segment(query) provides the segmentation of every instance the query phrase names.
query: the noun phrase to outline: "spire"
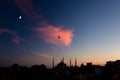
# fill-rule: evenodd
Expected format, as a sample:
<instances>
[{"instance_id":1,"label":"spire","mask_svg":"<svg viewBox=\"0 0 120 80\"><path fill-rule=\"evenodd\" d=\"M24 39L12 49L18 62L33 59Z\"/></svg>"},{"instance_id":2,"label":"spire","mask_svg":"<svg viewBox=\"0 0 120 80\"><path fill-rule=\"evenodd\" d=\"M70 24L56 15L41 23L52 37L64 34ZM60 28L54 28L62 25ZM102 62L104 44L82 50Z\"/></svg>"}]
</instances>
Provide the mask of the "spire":
<instances>
[{"instance_id":1,"label":"spire","mask_svg":"<svg viewBox=\"0 0 120 80\"><path fill-rule=\"evenodd\" d=\"M54 67L54 56L52 61L53 69Z\"/></svg>"},{"instance_id":2,"label":"spire","mask_svg":"<svg viewBox=\"0 0 120 80\"><path fill-rule=\"evenodd\" d=\"M64 56L63 58L63 63L64 61Z\"/></svg>"},{"instance_id":3,"label":"spire","mask_svg":"<svg viewBox=\"0 0 120 80\"><path fill-rule=\"evenodd\" d=\"M70 68L71 66L71 57L70 59Z\"/></svg>"},{"instance_id":4,"label":"spire","mask_svg":"<svg viewBox=\"0 0 120 80\"><path fill-rule=\"evenodd\" d=\"M75 66L77 66L77 59L75 57Z\"/></svg>"},{"instance_id":5,"label":"spire","mask_svg":"<svg viewBox=\"0 0 120 80\"><path fill-rule=\"evenodd\" d=\"M64 62L64 56L61 60L61 62L65 63Z\"/></svg>"}]
</instances>

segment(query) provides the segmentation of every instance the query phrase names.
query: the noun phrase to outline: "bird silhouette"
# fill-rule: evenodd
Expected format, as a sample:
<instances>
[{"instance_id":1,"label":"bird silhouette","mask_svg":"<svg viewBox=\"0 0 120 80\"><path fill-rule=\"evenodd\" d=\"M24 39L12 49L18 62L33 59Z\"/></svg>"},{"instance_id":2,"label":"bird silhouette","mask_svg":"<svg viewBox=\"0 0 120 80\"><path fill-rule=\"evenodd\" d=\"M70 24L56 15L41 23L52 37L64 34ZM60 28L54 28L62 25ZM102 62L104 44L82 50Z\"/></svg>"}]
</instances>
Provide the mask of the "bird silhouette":
<instances>
[{"instance_id":1,"label":"bird silhouette","mask_svg":"<svg viewBox=\"0 0 120 80\"><path fill-rule=\"evenodd\" d=\"M61 38L58 34L58 39L60 39Z\"/></svg>"}]
</instances>

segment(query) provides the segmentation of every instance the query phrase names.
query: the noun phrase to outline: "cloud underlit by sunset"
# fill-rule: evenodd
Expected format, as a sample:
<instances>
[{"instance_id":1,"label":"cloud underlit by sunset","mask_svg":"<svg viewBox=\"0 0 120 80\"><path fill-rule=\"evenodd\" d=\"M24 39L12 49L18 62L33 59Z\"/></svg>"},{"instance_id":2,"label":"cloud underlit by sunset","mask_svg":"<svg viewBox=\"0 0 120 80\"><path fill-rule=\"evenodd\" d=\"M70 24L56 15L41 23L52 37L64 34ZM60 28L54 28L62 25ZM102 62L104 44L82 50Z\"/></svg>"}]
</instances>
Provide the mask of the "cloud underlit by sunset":
<instances>
[{"instance_id":1,"label":"cloud underlit by sunset","mask_svg":"<svg viewBox=\"0 0 120 80\"><path fill-rule=\"evenodd\" d=\"M17 44L21 42L21 38L17 35L17 32L7 29L0 29L0 34L2 35L4 33L8 33L8 34L13 36L13 38L11 39L14 43L18 43Z\"/></svg>"},{"instance_id":2,"label":"cloud underlit by sunset","mask_svg":"<svg viewBox=\"0 0 120 80\"><path fill-rule=\"evenodd\" d=\"M11 40L16 43L20 43L21 41L20 37L16 36Z\"/></svg>"},{"instance_id":3,"label":"cloud underlit by sunset","mask_svg":"<svg viewBox=\"0 0 120 80\"><path fill-rule=\"evenodd\" d=\"M55 44L56 45L60 45L69 46L71 44L73 36L73 30L71 29L63 29L63 27L55 27L51 25L46 26L48 27L37 27L33 29L39 36L43 38L43 40L47 43Z\"/></svg>"},{"instance_id":4,"label":"cloud underlit by sunset","mask_svg":"<svg viewBox=\"0 0 120 80\"><path fill-rule=\"evenodd\" d=\"M8 33L12 35L16 35L16 32L12 31L8 29L0 29L0 34L4 33Z\"/></svg>"}]
</instances>

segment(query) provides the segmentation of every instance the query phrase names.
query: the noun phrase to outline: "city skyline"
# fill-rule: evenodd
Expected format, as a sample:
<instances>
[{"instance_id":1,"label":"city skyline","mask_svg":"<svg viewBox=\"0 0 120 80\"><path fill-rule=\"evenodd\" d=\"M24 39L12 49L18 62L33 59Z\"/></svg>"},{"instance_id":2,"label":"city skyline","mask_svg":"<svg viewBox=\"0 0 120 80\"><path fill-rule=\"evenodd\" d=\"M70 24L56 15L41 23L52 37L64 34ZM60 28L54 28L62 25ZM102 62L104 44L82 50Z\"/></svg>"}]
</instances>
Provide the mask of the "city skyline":
<instances>
[{"instance_id":1,"label":"city skyline","mask_svg":"<svg viewBox=\"0 0 120 80\"><path fill-rule=\"evenodd\" d=\"M53 56L55 61L54 65L55 65L60 62L62 57L66 58L65 59L65 63L68 65L75 65L74 60L77 59L77 64L79 67L82 63L85 64L88 62L92 62L94 64L104 65L106 61L113 61L118 59L119 61L120 57L120 1L118 0L75 0L77 1L71 0L18 0L1 0L0 3L0 66L8 66L14 63L19 63L17 64L29 66L36 64L44 64L47 66L52 66L52 62ZM70 62L71 59L71 64Z\"/></svg>"}]
</instances>

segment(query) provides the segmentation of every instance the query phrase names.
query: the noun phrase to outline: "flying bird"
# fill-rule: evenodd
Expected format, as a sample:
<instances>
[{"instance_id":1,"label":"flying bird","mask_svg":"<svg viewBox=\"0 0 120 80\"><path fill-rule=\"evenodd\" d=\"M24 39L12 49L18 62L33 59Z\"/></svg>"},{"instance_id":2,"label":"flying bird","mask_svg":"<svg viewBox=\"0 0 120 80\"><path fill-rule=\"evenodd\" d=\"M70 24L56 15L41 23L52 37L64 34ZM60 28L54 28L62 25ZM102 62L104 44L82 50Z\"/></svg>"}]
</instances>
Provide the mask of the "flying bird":
<instances>
[{"instance_id":1,"label":"flying bird","mask_svg":"<svg viewBox=\"0 0 120 80\"><path fill-rule=\"evenodd\" d=\"M61 38L58 34L58 39L60 39Z\"/></svg>"}]
</instances>

